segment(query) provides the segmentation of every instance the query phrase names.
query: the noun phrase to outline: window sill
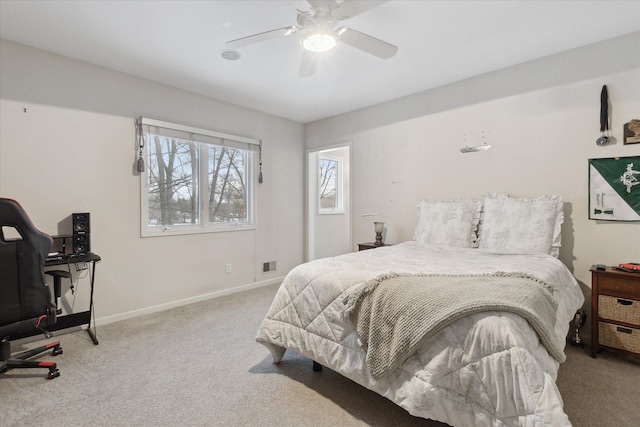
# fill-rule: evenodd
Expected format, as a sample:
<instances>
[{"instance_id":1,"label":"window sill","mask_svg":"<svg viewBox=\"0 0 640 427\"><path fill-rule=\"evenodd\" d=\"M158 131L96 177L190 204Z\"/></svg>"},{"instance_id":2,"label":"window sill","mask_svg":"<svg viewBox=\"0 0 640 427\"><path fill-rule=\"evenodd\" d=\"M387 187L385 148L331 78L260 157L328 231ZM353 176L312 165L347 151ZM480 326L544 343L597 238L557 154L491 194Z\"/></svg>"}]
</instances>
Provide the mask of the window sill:
<instances>
[{"instance_id":1,"label":"window sill","mask_svg":"<svg viewBox=\"0 0 640 427\"><path fill-rule=\"evenodd\" d=\"M204 234L226 232L233 232L255 230L256 226L253 224L248 225L226 225L202 227L185 228L175 227L163 229L151 230L147 229L146 227L142 229L141 236L142 238L151 237L174 236L181 235Z\"/></svg>"}]
</instances>

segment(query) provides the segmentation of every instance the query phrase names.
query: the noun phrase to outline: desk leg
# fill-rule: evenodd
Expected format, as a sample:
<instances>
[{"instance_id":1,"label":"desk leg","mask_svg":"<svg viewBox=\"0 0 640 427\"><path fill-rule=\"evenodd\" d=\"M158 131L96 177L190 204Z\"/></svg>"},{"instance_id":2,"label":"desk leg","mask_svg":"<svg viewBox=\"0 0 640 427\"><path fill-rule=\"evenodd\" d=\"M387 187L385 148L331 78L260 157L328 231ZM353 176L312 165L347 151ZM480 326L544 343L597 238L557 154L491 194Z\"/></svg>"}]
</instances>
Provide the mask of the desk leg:
<instances>
[{"instance_id":1,"label":"desk leg","mask_svg":"<svg viewBox=\"0 0 640 427\"><path fill-rule=\"evenodd\" d=\"M95 346L99 344L95 331L96 327L94 321L94 331L91 330L91 322L92 320L94 307L93 302L94 285L95 277L96 262L93 260L92 264L90 285L90 289L91 289L90 293L89 316L89 321L87 325L87 332L91 338Z\"/></svg>"},{"instance_id":2,"label":"desk leg","mask_svg":"<svg viewBox=\"0 0 640 427\"><path fill-rule=\"evenodd\" d=\"M95 334L89 327L87 330L87 332L95 345L98 345L99 343Z\"/></svg>"}]
</instances>

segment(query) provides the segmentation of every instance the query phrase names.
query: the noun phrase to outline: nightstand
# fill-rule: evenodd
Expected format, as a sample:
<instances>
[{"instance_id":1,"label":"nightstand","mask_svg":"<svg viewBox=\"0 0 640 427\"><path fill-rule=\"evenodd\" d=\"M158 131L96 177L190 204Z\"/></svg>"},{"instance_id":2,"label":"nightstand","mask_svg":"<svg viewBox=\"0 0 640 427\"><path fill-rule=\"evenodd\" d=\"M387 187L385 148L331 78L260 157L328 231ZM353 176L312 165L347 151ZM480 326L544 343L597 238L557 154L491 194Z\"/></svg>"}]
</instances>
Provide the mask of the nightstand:
<instances>
[{"instance_id":1,"label":"nightstand","mask_svg":"<svg viewBox=\"0 0 640 427\"><path fill-rule=\"evenodd\" d=\"M592 276L591 326L592 330L591 356L595 358L600 347L613 349L640 359L640 273L630 273L608 267L604 270L597 270L595 265L591 267Z\"/></svg>"},{"instance_id":2,"label":"nightstand","mask_svg":"<svg viewBox=\"0 0 640 427\"><path fill-rule=\"evenodd\" d=\"M365 243L358 243L358 251L361 251L371 249L379 248L385 246L392 246L388 244L379 245L381 246L376 246L374 242L367 242Z\"/></svg>"}]
</instances>

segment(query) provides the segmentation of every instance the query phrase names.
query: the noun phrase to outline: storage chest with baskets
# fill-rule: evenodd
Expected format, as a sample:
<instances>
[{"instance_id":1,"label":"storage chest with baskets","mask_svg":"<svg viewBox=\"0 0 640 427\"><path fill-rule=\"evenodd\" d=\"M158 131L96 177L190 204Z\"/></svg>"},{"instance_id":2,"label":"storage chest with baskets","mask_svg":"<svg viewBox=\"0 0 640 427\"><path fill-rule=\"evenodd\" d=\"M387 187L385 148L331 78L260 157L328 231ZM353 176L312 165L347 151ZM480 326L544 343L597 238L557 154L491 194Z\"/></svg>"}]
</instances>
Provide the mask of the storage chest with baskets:
<instances>
[{"instance_id":1,"label":"storage chest with baskets","mask_svg":"<svg viewBox=\"0 0 640 427\"><path fill-rule=\"evenodd\" d=\"M640 358L640 273L625 272L609 267L604 270L597 270L595 266L591 267L592 276L592 315L591 319L592 335L591 356L595 358L600 347L614 349L629 355Z\"/></svg>"}]
</instances>

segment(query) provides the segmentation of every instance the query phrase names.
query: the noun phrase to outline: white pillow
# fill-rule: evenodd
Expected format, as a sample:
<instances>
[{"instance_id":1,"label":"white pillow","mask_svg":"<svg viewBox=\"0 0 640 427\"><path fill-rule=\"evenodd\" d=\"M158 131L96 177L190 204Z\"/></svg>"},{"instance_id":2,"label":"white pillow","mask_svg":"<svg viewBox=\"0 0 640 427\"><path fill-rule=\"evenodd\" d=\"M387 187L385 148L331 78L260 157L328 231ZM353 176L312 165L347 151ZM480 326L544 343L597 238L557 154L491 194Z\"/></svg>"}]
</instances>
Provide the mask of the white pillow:
<instances>
[{"instance_id":1,"label":"white pillow","mask_svg":"<svg viewBox=\"0 0 640 427\"><path fill-rule=\"evenodd\" d=\"M500 253L549 254L558 257L561 241L561 225L563 221L563 203L561 197L556 195L546 195L533 199L521 199L511 198L505 194L487 193L484 199L482 221L479 234L479 247Z\"/></svg>"},{"instance_id":2,"label":"white pillow","mask_svg":"<svg viewBox=\"0 0 640 427\"><path fill-rule=\"evenodd\" d=\"M474 245L477 239L476 231L480 217L481 202L468 199L459 199L457 200L447 200L431 201L421 200L418 204L418 219L414 235L414 239L417 243L468 248Z\"/></svg>"}]
</instances>

